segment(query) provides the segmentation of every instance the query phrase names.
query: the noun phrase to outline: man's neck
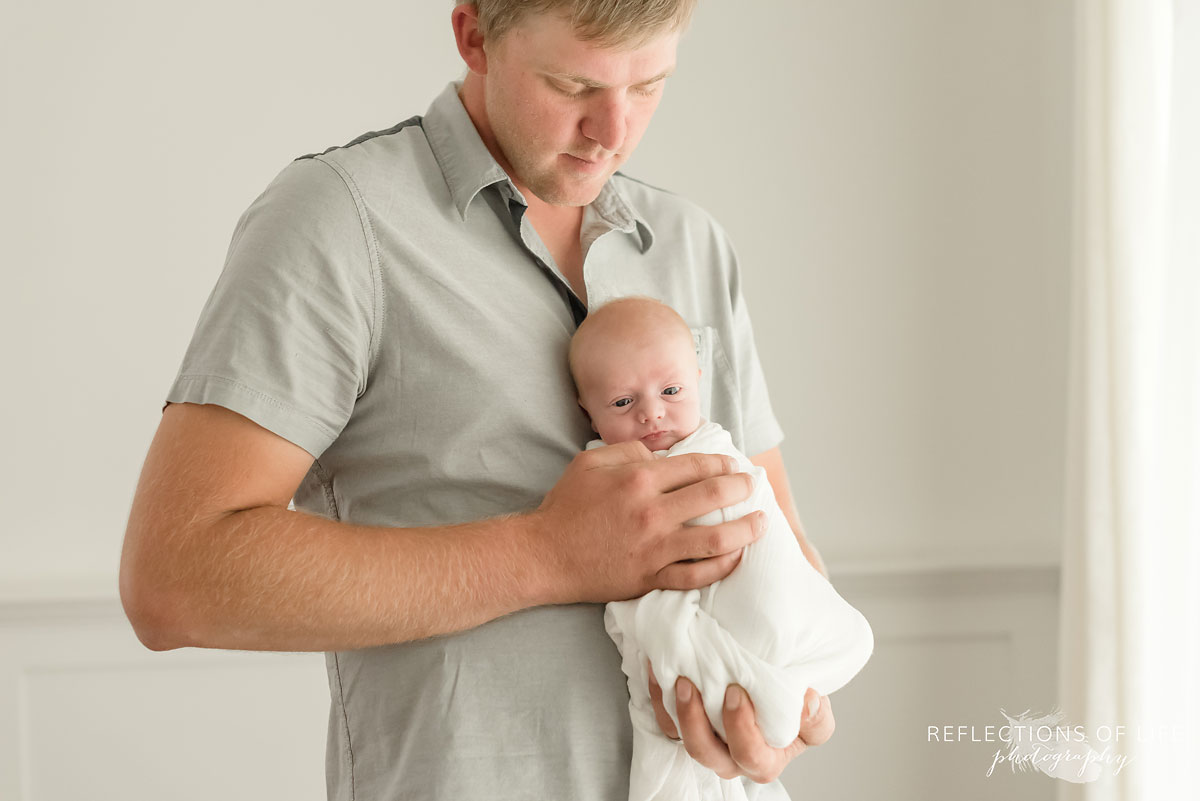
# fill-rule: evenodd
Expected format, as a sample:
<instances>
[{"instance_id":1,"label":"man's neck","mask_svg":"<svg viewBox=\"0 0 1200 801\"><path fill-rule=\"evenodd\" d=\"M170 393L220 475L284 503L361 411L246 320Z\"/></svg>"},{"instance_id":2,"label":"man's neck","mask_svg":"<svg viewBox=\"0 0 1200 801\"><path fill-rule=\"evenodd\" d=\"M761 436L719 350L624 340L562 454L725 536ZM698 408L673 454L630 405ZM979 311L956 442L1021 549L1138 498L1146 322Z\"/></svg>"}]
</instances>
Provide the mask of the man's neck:
<instances>
[{"instance_id":1,"label":"man's neck","mask_svg":"<svg viewBox=\"0 0 1200 801\"><path fill-rule=\"evenodd\" d=\"M473 73L469 73L457 93L485 146L525 199L527 204L526 218L538 235L568 282L586 304L586 289L583 278L581 242L580 237L584 207L555 205L545 202L517 179L495 141L485 109L482 86Z\"/></svg>"},{"instance_id":2,"label":"man's neck","mask_svg":"<svg viewBox=\"0 0 1200 801\"><path fill-rule=\"evenodd\" d=\"M526 216L542 238L560 240L565 237L579 238L584 208L582 206L559 206L546 203L523 188L518 186L528 204Z\"/></svg>"}]
</instances>

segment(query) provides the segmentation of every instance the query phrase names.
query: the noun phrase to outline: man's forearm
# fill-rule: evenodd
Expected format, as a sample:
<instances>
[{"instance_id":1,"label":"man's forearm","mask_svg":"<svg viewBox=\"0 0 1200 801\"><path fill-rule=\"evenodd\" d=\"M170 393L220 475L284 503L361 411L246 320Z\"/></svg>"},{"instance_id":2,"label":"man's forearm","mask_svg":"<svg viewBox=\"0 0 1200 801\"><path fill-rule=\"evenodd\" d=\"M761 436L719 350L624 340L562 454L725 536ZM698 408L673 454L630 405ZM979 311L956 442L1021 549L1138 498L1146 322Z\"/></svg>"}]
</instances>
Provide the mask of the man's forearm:
<instances>
[{"instance_id":1,"label":"man's forearm","mask_svg":"<svg viewBox=\"0 0 1200 801\"><path fill-rule=\"evenodd\" d=\"M316 651L349 649L401 642L470 628L515 611L548 601L550 578L537 555L532 515L514 516L447 527L405 529L351 525L273 506L264 506L228 514L196 533L169 535L151 557L127 552L122 569L122 593L142 640L156 650L188 646L251 650ZM126 578L137 571L139 589L126 592Z\"/></svg>"},{"instance_id":2,"label":"man's forearm","mask_svg":"<svg viewBox=\"0 0 1200 801\"><path fill-rule=\"evenodd\" d=\"M752 462L765 470L777 502L794 533L804 555L811 565L828 580L829 573L818 551L808 538L798 515L780 449L776 447L751 458Z\"/></svg>"}]
</instances>

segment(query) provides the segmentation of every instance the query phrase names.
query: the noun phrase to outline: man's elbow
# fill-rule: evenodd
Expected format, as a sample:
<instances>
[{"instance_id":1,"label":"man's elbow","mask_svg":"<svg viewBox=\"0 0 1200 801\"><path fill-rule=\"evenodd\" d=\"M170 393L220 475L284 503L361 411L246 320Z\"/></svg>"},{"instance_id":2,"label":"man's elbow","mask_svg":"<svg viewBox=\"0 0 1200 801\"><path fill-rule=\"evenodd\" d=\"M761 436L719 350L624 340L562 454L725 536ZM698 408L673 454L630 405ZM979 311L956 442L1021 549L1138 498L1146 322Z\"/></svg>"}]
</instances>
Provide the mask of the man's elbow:
<instances>
[{"instance_id":1,"label":"man's elbow","mask_svg":"<svg viewBox=\"0 0 1200 801\"><path fill-rule=\"evenodd\" d=\"M127 553L121 564L119 579L119 593L123 609L139 641L147 648L154 651L165 651L184 647L189 644L183 634L182 619L176 611L180 606L172 598L172 594L162 589L161 583L154 580L152 572L144 566L137 564Z\"/></svg>"},{"instance_id":2,"label":"man's elbow","mask_svg":"<svg viewBox=\"0 0 1200 801\"><path fill-rule=\"evenodd\" d=\"M166 651L184 646L170 624L170 616L164 613L164 602L149 589L138 585L136 580L128 577L127 572L123 569L120 584L120 595L123 608L137 638L147 648L153 651Z\"/></svg>"}]
</instances>

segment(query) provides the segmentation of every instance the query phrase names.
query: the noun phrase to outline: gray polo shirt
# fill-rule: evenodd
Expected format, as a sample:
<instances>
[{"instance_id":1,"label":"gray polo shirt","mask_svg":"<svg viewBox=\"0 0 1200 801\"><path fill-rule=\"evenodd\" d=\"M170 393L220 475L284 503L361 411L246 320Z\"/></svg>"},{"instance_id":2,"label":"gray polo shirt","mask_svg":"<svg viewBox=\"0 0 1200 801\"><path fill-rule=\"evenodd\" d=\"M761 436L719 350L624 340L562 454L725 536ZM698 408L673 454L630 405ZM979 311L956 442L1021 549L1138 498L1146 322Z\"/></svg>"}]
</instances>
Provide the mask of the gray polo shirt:
<instances>
[{"instance_id":1,"label":"gray polo shirt","mask_svg":"<svg viewBox=\"0 0 1200 801\"><path fill-rule=\"evenodd\" d=\"M525 200L485 148L451 83L423 116L290 163L240 217L226 263L201 316L167 401L220 404L308 450L315 460L293 499L300 511L363 525L418 526L458 523L534 508L593 434L575 399L565 362L568 340L586 312L525 216ZM327 764L329 798L339 801L553 799L626 801L631 742L625 676L603 625L603 605L586 604L528 609L457 634L391 646L326 654L331 696ZM692 328L703 372L702 414L726 427L738 448L752 456L776 446L783 437L768 400L731 245L719 226L697 205L617 173L584 213L583 237L588 303L626 294L653 295L676 308Z\"/></svg>"}]
</instances>

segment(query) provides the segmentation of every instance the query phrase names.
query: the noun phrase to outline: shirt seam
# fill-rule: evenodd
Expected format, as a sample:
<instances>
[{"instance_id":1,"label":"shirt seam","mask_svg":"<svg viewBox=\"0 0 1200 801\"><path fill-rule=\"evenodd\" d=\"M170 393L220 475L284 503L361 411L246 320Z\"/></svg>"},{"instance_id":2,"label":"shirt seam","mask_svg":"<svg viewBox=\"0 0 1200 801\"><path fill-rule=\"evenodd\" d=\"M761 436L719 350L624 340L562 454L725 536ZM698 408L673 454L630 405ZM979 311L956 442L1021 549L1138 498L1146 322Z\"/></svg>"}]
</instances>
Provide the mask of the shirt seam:
<instances>
[{"instance_id":1,"label":"shirt seam","mask_svg":"<svg viewBox=\"0 0 1200 801\"><path fill-rule=\"evenodd\" d=\"M332 477L322 464L319 459L315 459L313 464L313 468L322 489L326 503L326 510L332 520L337 521L341 520L336 498L332 484Z\"/></svg>"},{"instance_id":2,"label":"shirt seam","mask_svg":"<svg viewBox=\"0 0 1200 801\"><path fill-rule=\"evenodd\" d=\"M326 165L340 177L352 199L358 216L370 265L372 292L372 307L366 369L357 397L361 397L366 390L370 375L374 370L379 354L380 334L380 326L385 323L386 311L383 300L381 270L380 248L377 236L366 209L362 194L352 176L339 164L318 155L311 159Z\"/></svg>"},{"instance_id":3,"label":"shirt seam","mask_svg":"<svg viewBox=\"0 0 1200 801\"><path fill-rule=\"evenodd\" d=\"M303 411L249 386L237 380L218 375L189 373L180 375L176 381L213 380L231 385L243 392L260 399L304 420L332 438L336 438L337 433L317 419L312 417Z\"/></svg>"},{"instance_id":4,"label":"shirt seam","mask_svg":"<svg viewBox=\"0 0 1200 801\"><path fill-rule=\"evenodd\" d=\"M330 146L320 153L311 153L298 157L293 160L314 159L326 155L335 150L348 149L380 137L394 135L413 125L421 126L422 115L415 115L389 128L378 131L370 131L360 135L353 140L343 145Z\"/></svg>"},{"instance_id":5,"label":"shirt seam","mask_svg":"<svg viewBox=\"0 0 1200 801\"><path fill-rule=\"evenodd\" d=\"M676 197L680 197L678 194L672 191L649 183L622 171L617 170L614 175L641 185L654 190Z\"/></svg>"},{"instance_id":6,"label":"shirt seam","mask_svg":"<svg viewBox=\"0 0 1200 801\"><path fill-rule=\"evenodd\" d=\"M356 794L356 785L354 772L355 763L350 733L350 728L343 690L343 683L340 668L340 662L337 652L333 652L334 667L337 679L339 705L341 709L343 722L345 727L345 740L349 764L350 790L350 800L354 801Z\"/></svg>"}]
</instances>

